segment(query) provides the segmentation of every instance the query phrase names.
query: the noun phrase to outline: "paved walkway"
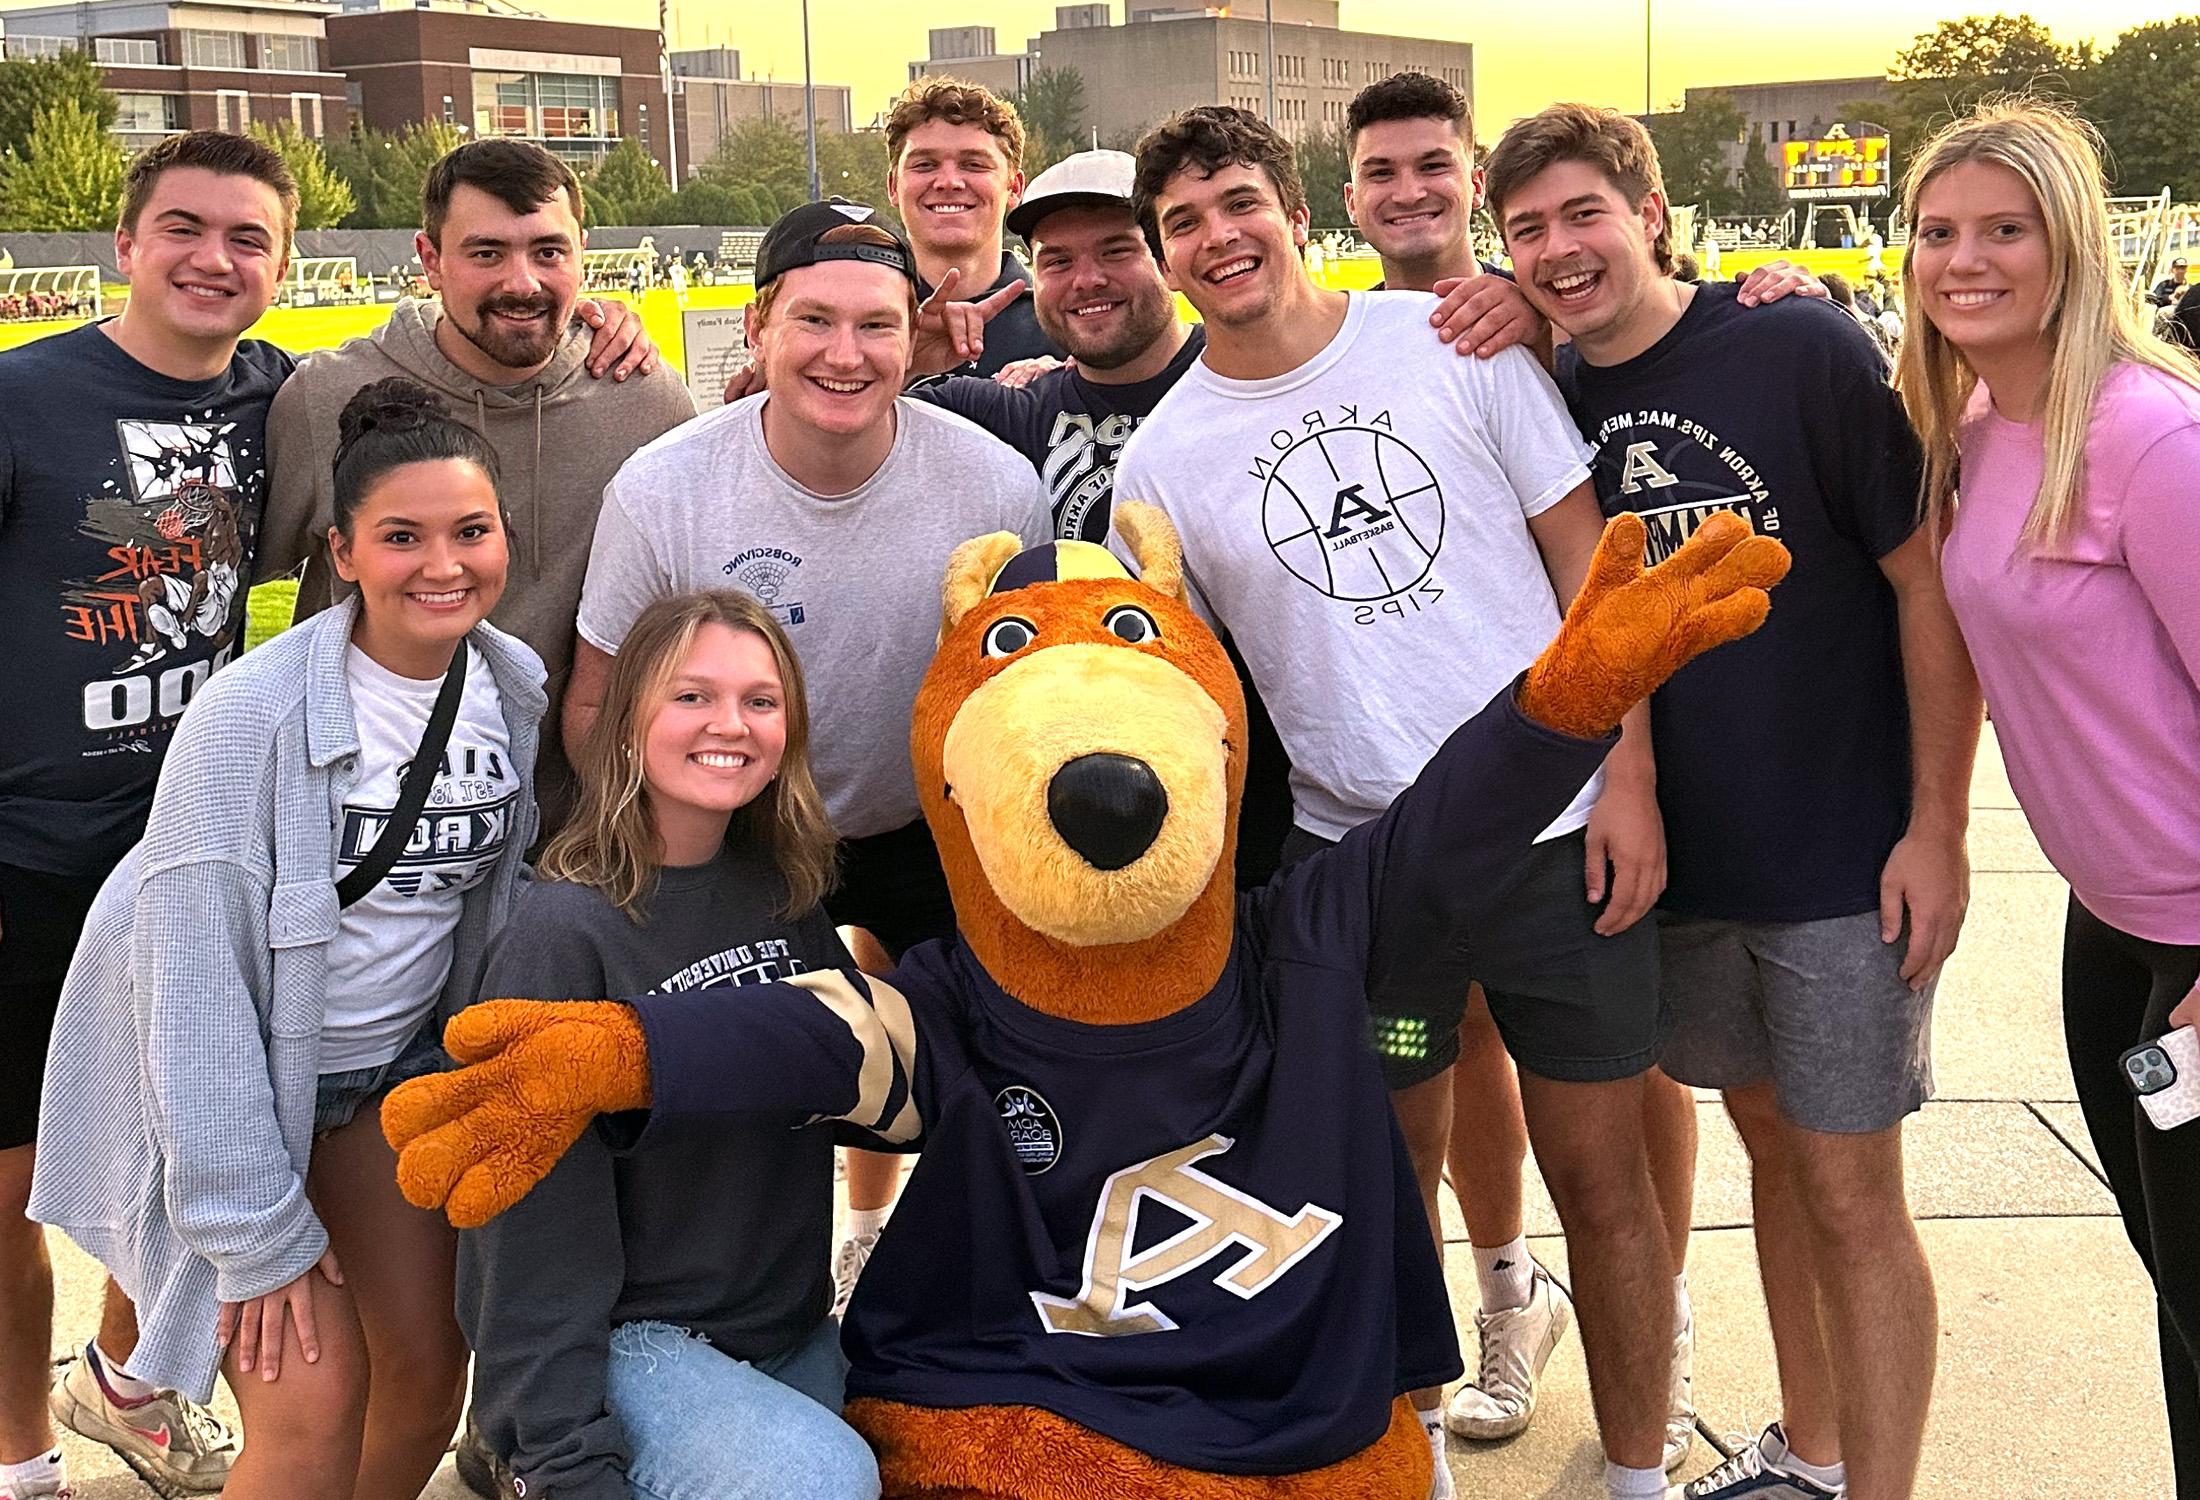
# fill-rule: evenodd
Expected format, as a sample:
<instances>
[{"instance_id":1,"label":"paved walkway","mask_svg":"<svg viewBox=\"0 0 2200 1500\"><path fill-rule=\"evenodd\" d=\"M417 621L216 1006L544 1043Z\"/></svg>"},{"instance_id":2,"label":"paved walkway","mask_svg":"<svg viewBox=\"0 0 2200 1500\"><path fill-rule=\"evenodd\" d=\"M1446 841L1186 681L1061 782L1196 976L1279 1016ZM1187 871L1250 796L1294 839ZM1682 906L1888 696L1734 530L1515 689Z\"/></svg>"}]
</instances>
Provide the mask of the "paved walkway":
<instances>
[{"instance_id":1,"label":"paved walkway","mask_svg":"<svg viewBox=\"0 0 2200 1500\"><path fill-rule=\"evenodd\" d=\"M1909 1128L1911 1199L1939 1285L1942 1332L1939 1379L1919 1495L1929 1500L1976 1496L1979 1467L2005 1477L1998 1492L2031 1500L2139 1500L2167 1495L2168 1456L2150 1291L2125 1239L2083 1133L2061 1047L2056 977L2065 890L2030 837L1989 736L1973 788L1974 899L1961 945L1940 987L1936 1040L1939 1097ZM1739 1143L1715 1102L1699 1102L1703 1135L1690 1272L1699 1339L1695 1377L1703 1428L1686 1474L1702 1472L1719 1458L1710 1441L1778 1416L1777 1387L1752 1246L1746 1172ZM1601 1466L1577 1339L1571 1338L1552 1363L1536 1425L1519 1439L1474 1451L1454 1441L1453 1464L1462 1496L1526 1500L1602 1500ZM96 1322L97 1269L55 1235L61 1295L58 1339L84 1338ZM149 1493L107 1451L65 1439L81 1500L141 1500ZM1528 1218L1534 1251L1563 1279L1566 1261L1555 1214L1534 1182ZM1472 1271L1463 1252L1454 1253L1453 1294L1459 1307L1475 1305ZM448 1465L422 1500L462 1500ZM1447 1236L1465 1238L1447 1200Z\"/></svg>"}]
</instances>

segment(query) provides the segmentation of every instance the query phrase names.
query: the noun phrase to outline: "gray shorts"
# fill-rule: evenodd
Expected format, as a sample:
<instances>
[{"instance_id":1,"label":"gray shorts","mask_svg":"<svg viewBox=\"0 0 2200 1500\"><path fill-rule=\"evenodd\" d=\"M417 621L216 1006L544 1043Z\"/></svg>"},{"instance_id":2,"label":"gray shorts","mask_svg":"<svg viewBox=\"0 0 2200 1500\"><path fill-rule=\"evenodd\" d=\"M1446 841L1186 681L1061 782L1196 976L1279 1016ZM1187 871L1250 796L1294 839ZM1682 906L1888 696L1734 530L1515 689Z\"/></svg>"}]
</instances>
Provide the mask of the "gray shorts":
<instances>
[{"instance_id":1,"label":"gray shorts","mask_svg":"<svg viewBox=\"0 0 2200 1500\"><path fill-rule=\"evenodd\" d=\"M1864 1133L1887 1129L1919 1109L1932 1094L1931 1021L1934 984L1914 993L1899 974L1909 935L1882 944L1877 911L1809 923L1751 923L1687 917L1660 911L1661 981L1673 1028L1658 1059L1666 1074L1690 1087L1726 1090L1771 1081L1781 1114L1806 1129L1830 1133Z\"/></svg>"}]
</instances>

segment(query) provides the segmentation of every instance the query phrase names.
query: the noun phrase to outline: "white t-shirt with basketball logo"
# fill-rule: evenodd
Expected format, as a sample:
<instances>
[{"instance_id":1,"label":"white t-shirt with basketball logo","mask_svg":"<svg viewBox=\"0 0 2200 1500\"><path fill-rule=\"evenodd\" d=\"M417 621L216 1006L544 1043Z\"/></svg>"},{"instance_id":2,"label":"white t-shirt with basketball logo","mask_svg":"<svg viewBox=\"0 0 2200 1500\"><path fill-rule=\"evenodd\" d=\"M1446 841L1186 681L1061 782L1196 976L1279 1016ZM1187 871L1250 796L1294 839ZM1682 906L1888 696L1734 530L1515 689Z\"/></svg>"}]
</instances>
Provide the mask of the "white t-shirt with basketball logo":
<instances>
[{"instance_id":1,"label":"white t-shirt with basketball logo","mask_svg":"<svg viewBox=\"0 0 2200 1500\"><path fill-rule=\"evenodd\" d=\"M449 972L464 893L485 878L508 843L521 798L497 686L485 656L473 650L444 755L410 837L384 879L342 913L338 934L329 946L320 1071L325 1074L375 1067L396 1057L436 1004ZM359 738L359 777L343 800L332 877L340 883L374 848L398 801L404 769L417 750L443 683L405 678L382 667L354 645L348 648L345 671Z\"/></svg>"},{"instance_id":2,"label":"white t-shirt with basketball logo","mask_svg":"<svg viewBox=\"0 0 2200 1500\"><path fill-rule=\"evenodd\" d=\"M1132 436L1117 470L1115 497L1159 504L1180 530L1196 603L1234 637L1290 756L1296 823L1331 840L1384 810L1452 731L1506 687L1557 633L1561 610L1527 522L1589 479L1589 454L1551 380L1527 352L1512 348L1491 359L1463 358L1431 334L1427 293L1352 293L1342 329L1317 357L1286 375L1258 381L1228 380L1197 362ZM1542 838L1583 827L1602 785L1600 774Z\"/></svg>"}]
</instances>

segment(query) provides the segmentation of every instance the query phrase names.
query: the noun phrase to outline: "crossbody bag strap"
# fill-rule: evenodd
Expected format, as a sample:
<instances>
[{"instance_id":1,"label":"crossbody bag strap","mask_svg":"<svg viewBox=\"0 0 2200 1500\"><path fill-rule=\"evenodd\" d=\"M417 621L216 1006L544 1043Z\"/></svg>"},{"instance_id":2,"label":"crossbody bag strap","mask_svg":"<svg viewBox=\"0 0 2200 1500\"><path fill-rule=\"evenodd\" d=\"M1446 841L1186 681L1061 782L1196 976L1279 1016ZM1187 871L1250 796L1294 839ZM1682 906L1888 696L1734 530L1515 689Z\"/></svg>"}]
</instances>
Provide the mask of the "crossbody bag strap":
<instances>
[{"instance_id":1,"label":"crossbody bag strap","mask_svg":"<svg viewBox=\"0 0 2200 1500\"><path fill-rule=\"evenodd\" d=\"M366 858L336 885L340 908L350 906L367 895L391 870L408 842L427 799L457 714L471 651L463 639L456 650L418 747L402 780L396 807Z\"/></svg>"}]
</instances>

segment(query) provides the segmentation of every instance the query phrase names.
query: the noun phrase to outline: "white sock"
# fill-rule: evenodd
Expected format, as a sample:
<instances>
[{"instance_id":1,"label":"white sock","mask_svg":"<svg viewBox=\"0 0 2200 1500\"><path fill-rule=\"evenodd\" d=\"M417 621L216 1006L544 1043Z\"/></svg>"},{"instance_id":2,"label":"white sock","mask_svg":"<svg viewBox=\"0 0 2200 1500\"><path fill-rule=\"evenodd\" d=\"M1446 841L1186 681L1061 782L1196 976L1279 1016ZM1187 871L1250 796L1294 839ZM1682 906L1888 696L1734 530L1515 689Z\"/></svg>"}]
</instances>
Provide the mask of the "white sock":
<instances>
[{"instance_id":1,"label":"white sock","mask_svg":"<svg viewBox=\"0 0 2200 1500\"><path fill-rule=\"evenodd\" d=\"M1684 1271L1674 1278L1675 1310L1675 1338L1690 1327L1692 1320L1692 1306L1686 1273Z\"/></svg>"},{"instance_id":2,"label":"white sock","mask_svg":"<svg viewBox=\"0 0 2200 1500\"><path fill-rule=\"evenodd\" d=\"M33 1484L47 1486L65 1479L65 1466L62 1451L57 1447L47 1453L16 1464L0 1464L0 1489L11 1489L17 1486L27 1488Z\"/></svg>"},{"instance_id":3,"label":"white sock","mask_svg":"<svg viewBox=\"0 0 2200 1500\"><path fill-rule=\"evenodd\" d=\"M882 1231L892 1211L892 1204L884 1207L873 1209L849 1209L845 1231L847 1237L876 1236Z\"/></svg>"},{"instance_id":4,"label":"white sock","mask_svg":"<svg viewBox=\"0 0 2200 1500\"><path fill-rule=\"evenodd\" d=\"M1662 1467L1628 1468L1607 1461L1604 1467L1605 1479L1609 1500L1663 1500L1670 1483Z\"/></svg>"},{"instance_id":5,"label":"white sock","mask_svg":"<svg viewBox=\"0 0 2200 1500\"><path fill-rule=\"evenodd\" d=\"M1524 1306L1531 1298L1534 1267L1523 1235L1493 1249L1471 1246L1483 1312L1490 1313Z\"/></svg>"},{"instance_id":6,"label":"white sock","mask_svg":"<svg viewBox=\"0 0 2200 1500\"><path fill-rule=\"evenodd\" d=\"M1833 1490L1839 1491L1846 1483L1845 1461L1839 1459L1829 1465L1814 1465L1795 1455L1791 1449L1779 1463L1779 1467Z\"/></svg>"},{"instance_id":7,"label":"white sock","mask_svg":"<svg viewBox=\"0 0 2200 1500\"><path fill-rule=\"evenodd\" d=\"M99 1370L103 1378L102 1382L110 1395L126 1402L142 1401L156 1395L159 1388L130 1374L123 1362L117 1361L95 1342L87 1346L96 1357Z\"/></svg>"}]
</instances>

